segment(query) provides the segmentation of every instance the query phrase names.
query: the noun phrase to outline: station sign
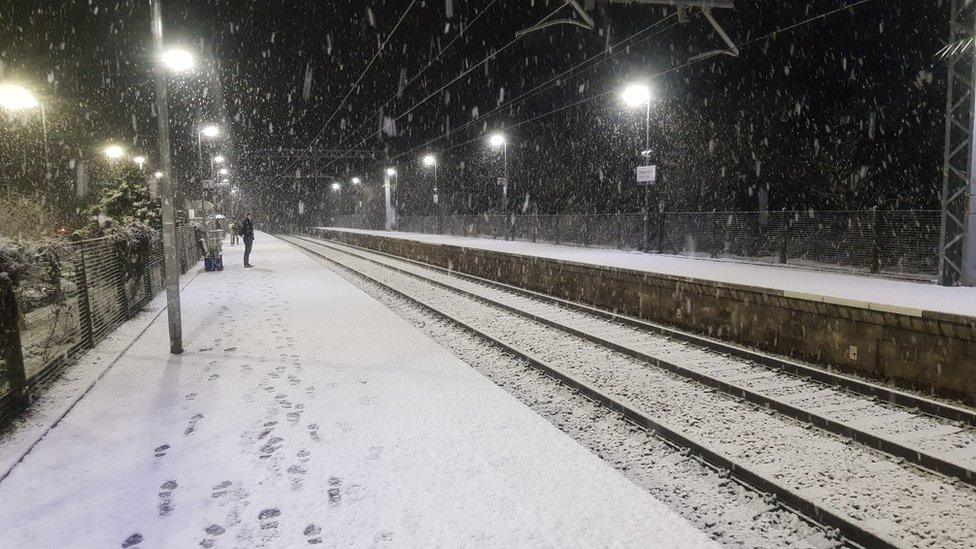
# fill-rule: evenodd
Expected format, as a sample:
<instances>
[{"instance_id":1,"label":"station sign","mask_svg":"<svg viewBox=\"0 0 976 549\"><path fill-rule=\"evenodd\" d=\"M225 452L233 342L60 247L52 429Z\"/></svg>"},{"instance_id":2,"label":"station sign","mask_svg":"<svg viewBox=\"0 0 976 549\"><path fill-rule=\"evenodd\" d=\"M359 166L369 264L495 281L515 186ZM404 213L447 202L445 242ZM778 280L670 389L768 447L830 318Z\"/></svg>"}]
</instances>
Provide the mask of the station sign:
<instances>
[{"instance_id":1,"label":"station sign","mask_svg":"<svg viewBox=\"0 0 976 549\"><path fill-rule=\"evenodd\" d=\"M638 185L653 185L656 181L656 165L651 165L647 166L638 166L635 171L636 181Z\"/></svg>"}]
</instances>

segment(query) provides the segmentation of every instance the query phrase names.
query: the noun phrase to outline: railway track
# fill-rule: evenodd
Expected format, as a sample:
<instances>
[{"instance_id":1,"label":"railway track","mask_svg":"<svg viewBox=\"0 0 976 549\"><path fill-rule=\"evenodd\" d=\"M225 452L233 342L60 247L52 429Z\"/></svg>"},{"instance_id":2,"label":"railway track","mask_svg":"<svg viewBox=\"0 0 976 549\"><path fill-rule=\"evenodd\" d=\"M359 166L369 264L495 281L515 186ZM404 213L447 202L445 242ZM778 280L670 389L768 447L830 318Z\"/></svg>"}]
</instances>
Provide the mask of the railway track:
<instances>
[{"instance_id":1,"label":"railway track","mask_svg":"<svg viewBox=\"0 0 976 549\"><path fill-rule=\"evenodd\" d=\"M913 546L968 547L976 543L976 527L969 518L976 512L976 492L973 488L974 419L968 410L848 378L832 384L834 374L787 361L777 368L777 358L512 288L386 255L314 239L287 238L290 243L372 281L477 334L644 427L692 451L702 459L820 523L838 529L851 542L866 546Z\"/></svg>"}]
</instances>

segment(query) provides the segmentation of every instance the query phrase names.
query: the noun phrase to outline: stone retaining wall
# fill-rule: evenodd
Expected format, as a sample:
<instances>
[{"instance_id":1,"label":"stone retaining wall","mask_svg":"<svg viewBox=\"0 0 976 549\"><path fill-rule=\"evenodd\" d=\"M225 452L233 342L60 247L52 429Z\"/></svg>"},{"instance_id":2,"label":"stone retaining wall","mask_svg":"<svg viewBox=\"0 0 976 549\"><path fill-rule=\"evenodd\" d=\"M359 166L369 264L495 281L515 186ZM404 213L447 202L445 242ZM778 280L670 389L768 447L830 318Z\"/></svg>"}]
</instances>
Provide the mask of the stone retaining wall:
<instances>
[{"instance_id":1,"label":"stone retaining wall","mask_svg":"<svg viewBox=\"0 0 976 549\"><path fill-rule=\"evenodd\" d=\"M790 293L781 291L507 253L367 234L318 229L319 236L447 268L704 335L845 370L976 404L976 318Z\"/></svg>"}]
</instances>

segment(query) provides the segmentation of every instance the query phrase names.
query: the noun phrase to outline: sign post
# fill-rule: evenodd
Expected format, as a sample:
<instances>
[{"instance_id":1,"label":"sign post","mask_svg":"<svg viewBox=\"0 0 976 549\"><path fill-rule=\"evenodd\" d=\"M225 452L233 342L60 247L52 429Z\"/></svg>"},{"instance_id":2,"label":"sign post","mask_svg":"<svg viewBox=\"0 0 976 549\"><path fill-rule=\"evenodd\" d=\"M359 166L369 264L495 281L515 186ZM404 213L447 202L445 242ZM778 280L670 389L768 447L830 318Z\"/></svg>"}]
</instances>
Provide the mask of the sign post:
<instances>
[{"instance_id":1,"label":"sign post","mask_svg":"<svg viewBox=\"0 0 976 549\"><path fill-rule=\"evenodd\" d=\"M642 250L645 252L649 251L650 233L650 189L656 182L656 165L638 166L635 171L635 175L637 184L644 187L643 222L643 239Z\"/></svg>"}]
</instances>

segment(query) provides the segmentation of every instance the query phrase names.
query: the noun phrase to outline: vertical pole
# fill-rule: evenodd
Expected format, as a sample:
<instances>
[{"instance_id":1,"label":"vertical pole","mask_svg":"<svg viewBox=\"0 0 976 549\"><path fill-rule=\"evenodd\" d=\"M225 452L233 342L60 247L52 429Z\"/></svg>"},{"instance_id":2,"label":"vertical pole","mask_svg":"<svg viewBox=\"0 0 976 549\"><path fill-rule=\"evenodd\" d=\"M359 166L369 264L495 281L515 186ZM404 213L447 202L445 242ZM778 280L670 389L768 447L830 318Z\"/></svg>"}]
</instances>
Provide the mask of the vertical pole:
<instances>
[{"instance_id":1,"label":"vertical pole","mask_svg":"<svg viewBox=\"0 0 976 549\"><path fill-rule=\"evenodd\" d=\"M44 104L42 102L40 106L44 149L45 159L45 180L50 180L52 175L51 171L50 154L49 148L48 129L46 111Z\"/></svg>"},{"instance_id":2,"label":"vertical pole","mask_svg":"<svg viewBox=\"0 0 976 549\"><path fill-rule=\"evenodd\" d=\"M385 216L385 230L389 231L392 230L393 224L392 197L392 193L391 182L392 176L388 175L384 175L384 194Z\"/></svg>"},{"instance_id":3,"label":"vertical pole","mask_svg":"<svg viewBox=\"0 0 976 549\"><path fill-rule=\"evenodd\" d=\"M644 186L643 222L643 236L642 251L646 252L650 252L650 217L649 213L650 203L650 186L645 183Z\"/></svg>"},{"instance_id":4,"label":"vertical pole","mask_svg":"<svg viewBox=\"0 0 976 549\"><path fill-rule=\"evenodd\" d=\"M964 218L962 222L962 269L960 283L965 286L976 286L976 79L976 55L976 44L965 54L971 56L970 86L969 149L969 168L967 172L968 178L964 192ZM974 18L974 27L976 27L976 18Z\"/></svg>"},{"instance_id":5,"label":"vertical pole","mask_svg":"<svg viewBox=\"0 0 976 549\"><path fill-rule=\"evenodd\" d=\"M645 181L644 187L643 222L643 236L642 251L646 252L650 252L650 186ZM650 159L650 148L649 144L650 140L650 100L646 101L645 118L645 165L649 165Z\"/></svg>"},{"instance_id":6,"label":"vertical pole","mask_svg":"<svg viewBox=\"0 0 976 549\"><path fill-rule=\"evenodd\" d=\"M436 161L433 166L434 180L434 197L437 232L439 235L443 230L443 225L438 184L438 164Z\"/></svg>"},{"instance_id":7,"label":"vertical pole","mask_svg":"<svg viewBox=\"0 0 976 549\"><path fill-rule=\"evenodd\" d=\"M164 258L166 274L167 310L170 341L170 353L175 354L183 353L182 342L181 311L179 288L180 267L177 256L177 235L174 204L168 113L166 72L161 60L163 49L163 33L161 9L161 0L151 0L153 42L154 40L156 102L158 122L158 136L160 161L163 175L159 182L163 231Z\"/></svg>"},{"instance_id":8,"label":"vertical pole","mask_svg":"<svg viewBox=\"0 0 976 549\"><path fill-rule=\"evenodd\" d=\"M0 278L0 358L4 358L10 392L18 406L26 406L29 402L28 387L21 343L19 325L19 313L12 281L5 276Z\"/></svg>"},{"instance_id":9,"label":"vertical pole","mask_svg":"<svg viewBox=\"0 0 976 549\"><path fill-rule=\"evenodd\" d=\"M507 138L503 144L503 175L505 182L503 188L503 195L505 218L506 228L505 232L506 236L506 240L511 240L515 216L512 210L508 196L509 174L507 160ZM517 213L518 209L516 205L515 212Z\"/></svg>"}]
</instances>

